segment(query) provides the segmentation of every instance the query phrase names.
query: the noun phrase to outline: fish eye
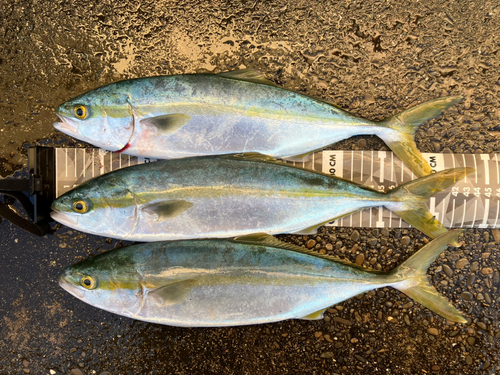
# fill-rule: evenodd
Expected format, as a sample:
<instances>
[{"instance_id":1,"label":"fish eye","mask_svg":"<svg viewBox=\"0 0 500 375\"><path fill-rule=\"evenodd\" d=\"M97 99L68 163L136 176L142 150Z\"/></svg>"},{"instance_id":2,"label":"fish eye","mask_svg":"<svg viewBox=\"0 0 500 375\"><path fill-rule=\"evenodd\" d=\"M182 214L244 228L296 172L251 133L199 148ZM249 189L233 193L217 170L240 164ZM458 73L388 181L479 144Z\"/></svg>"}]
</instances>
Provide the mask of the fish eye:
<instances>
[{"instance_id":1,"label":"fish eye","mask_svg":"<svg viewBox=\"0 0 500 375\"><path fill-rule=\"evenodd\" d=\"M89 208L89 206L86 201L82 200L81 200L74 202L72 206L74 211L82 214L88 212Z\"/></svg>"},{"instance_id":2,"label":"fish eye","mask_svg":"<svg viewBox=\"0 0 500 375\"><path fill-rule=\"evenodd\" d=\"M94 289L97 285L96 280L90 276L86 275L87 276L83 276L81 280L81 285L87 289L92 290L90 289Z\"/></svg>"},{"instance_id":3,"label":"fish eye","mask_svg":"<svg viewBox=\"0 0 500 375\"><path fill-rule=\"evenodd\" d=\"M74 111L75 115L78 119L82 119L82 120L86 118L88 114L87 108L85 106L81 105L76 107L75 107Z\"/></svg>"}]
</instances>

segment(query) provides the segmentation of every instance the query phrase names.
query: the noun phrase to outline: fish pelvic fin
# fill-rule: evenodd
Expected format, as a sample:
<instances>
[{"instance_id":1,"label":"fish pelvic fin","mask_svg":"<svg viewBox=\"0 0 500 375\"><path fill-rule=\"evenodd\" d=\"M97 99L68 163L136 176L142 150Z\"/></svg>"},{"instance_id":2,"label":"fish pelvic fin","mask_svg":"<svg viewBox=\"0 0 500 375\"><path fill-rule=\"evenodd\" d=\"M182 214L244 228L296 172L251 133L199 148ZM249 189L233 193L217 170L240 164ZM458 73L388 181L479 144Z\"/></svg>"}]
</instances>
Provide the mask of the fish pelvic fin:
<instances>
[{"instance_id":1,"label":"fish pelvic fin","mask_svg":"<svg viewBox=\"0 0 500 375\"><path fill-rule=\"evenodd\" d=\"M466 320L456 308L430 284L426 273L429 266L441 252L445 250L448 244L457 242L458 237L464 231L459 229L447 232L437 238L424 247L389 274L389 278L399 280L391 285L427 308L436 313L451 321L461 323L466 323Z\"/></svg>"},{"instance_id":2,"label":"fish pelvic fin","mask_svg":"<svg viewBox=\"0 0 500 375\"><path fill-rule=\"evenodd\" d=\"M418 229L431 238L435 238L447 232L447 230L442 224L429 210L427 206L427 201L432 195L449 187L469 174L476 171L472 168L455 168L442 171L423 177L400 186L388 193L389 197L392 202L402 202L403 204L397 208L393 208L392 211L408 223ZM452 245L458 246L457 242Z\"/></svg>"},{"instance_id":3,"label":"fish pelvic fin","mask_svg":"<svg viewBox=\"0 0 500 375\"><path fill-rule=\"evenodd\" d=\"M436 99L435 99L408 109L377 124L395 131L377 133L391 149L413 172L416 176L421 177L431 174L432 169L417 148L414 139L415 132L421 124L440 115L451 106L462 100L463 96L450 96Z\"/></svg>"}]
</instances>

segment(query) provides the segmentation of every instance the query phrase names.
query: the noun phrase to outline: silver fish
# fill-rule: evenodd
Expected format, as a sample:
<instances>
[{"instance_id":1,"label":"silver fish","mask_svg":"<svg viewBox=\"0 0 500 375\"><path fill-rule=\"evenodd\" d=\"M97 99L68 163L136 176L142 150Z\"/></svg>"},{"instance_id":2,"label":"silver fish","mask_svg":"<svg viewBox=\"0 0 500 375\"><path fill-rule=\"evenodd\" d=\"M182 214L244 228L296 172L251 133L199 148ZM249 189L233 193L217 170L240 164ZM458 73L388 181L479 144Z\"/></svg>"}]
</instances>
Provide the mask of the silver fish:
<instances>
[{"instance_id":1,"label":"silver fish","mask_svg":"<svg viewBox=\"0 0 500 375\"><path fill-rule=\"evenodd\" d=\"M250 152L255 152L279 158L301 158L334 143L355 135L378 135L417 176L429 175L432 170L420 153L413 139L414 133L421 124L442 114L447 108L461 100L461 95L439 98L406 110L381 122L376 122L356 117L330 103L278 87L254 70L248 69L220 74L199 74L152 77L128 80L110 84L85 93L59 106L55 112L61 121L53 124L57 129L71 136L106 150L123 152L132 155L163 159Z\"/></svg>"},{"instance_id":2,"label":"silver fish","mask_svg":"<svg viewBox=\"0 0 500 375\"><path fill-rule=\"evenodd\" d=\"M462 323L467 322L454 307L428 282L426 271L430 264L446 247L448 243L455 242L461 231L455 230L444 234L427 245L398 267L390 272L371 271L361 267L282 242L268 235L253 235L227 240L212 240L184 241L136 245L108 252L83 261L65 270L60 279L60 286L79 299L93 306L127 317L155 323L188 327L216 327L255 324L273 322L289 319L321 319L325 310L330 306L372 289L390 286L401 291L431 310L452 321Z\"/></svg>"},{"instance_id":3,"label":"silver fish","mask_svg":"<svg viewBox=\"0 0 500 375\"><path fill-rule=\"evenodd\" d=\"M342 179L281 163L269 157L244 154L167 160L125 168L103 175L77 187L57 199L52 206L52 218L72 228L86 232L116 238L137 241L157 241L202 238L225 238L260 232L271 234L287 233L308 234L316 233L316 229L325 223L365 208L384 205L406 221L433 238L447 231L440 222L427 210L426 201L434 193L450 186L474 170L469 168L458 168L436 173L405 184L385 194Z\"/></svg>"}]
</instances>

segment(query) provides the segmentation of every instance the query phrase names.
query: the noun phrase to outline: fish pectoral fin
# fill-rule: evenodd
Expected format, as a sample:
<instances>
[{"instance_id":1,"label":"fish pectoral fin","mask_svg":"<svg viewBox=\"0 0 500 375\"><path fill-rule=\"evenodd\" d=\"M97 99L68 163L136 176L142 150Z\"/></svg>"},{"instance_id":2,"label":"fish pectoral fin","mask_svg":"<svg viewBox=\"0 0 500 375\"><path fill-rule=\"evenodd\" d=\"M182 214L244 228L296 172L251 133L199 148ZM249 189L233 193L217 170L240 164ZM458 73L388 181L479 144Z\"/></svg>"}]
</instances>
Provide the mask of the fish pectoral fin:
<instances>
[{"instance_id":1,"label":"fish pectoral fin","mask_svg":"<svg viewBox=\"0 0 500 375\"><path fill-rule=\"evenodd\" d=\"M308 315L301 317L298 319L307 320L318 320L323 319L323 315L327 308L324 308Z\"/></svg>"},{"instance_id":2,"label":"fish pectoral fin","mask_svg":"<svg viewBox=\"0 0 500 375\"><path fill-rule=\"evenodd\" d=\"M248 68L249 69L244 69L226 72L220 73L217 75L224 77L244 81L263 84L271 86L277 86L275 83L265 78L263 74L259 70Z\"/></svg>"},{"instance_id":3,"label":"fish pectoral fin","mask_svg":"<svg viewBox=\"0 0 500 375\"><path fill-rule=\"evenodd\" d=\"M155 289L148 292L148 298L151 298L152 301L159 306L168 306L182 303L188 297L192 290L197 284L197 279L186 279L173 282L169 284L161 286Z\"/></svg>"},{"instance_id":4,"label":"fish pectoral fin","mask_svg":"<svg viewBox=\"0 0 500 375\"><path fill-rule=\"evenodd\" d=\"M184 114L169 114L160 116L152 117L140 120L140 124L144 126L154 128L158 134L165 135L169 135L174 133L187 123L188 123L191 118L191 116Z\"/></svg>"},{"instance_id":5,"label":"fish pectoral fin","mask_svg":"<svg viewBox=\"0 0 500 375\"><path fill-rule=\"evenodd\" d=\"M168 200L147 205L142 208L142 212L143 212L153 217L153 221L162 221L172 219L180 215L187 210L193 206L193 203L183 200Z\"/></svg>"}]
</instances>

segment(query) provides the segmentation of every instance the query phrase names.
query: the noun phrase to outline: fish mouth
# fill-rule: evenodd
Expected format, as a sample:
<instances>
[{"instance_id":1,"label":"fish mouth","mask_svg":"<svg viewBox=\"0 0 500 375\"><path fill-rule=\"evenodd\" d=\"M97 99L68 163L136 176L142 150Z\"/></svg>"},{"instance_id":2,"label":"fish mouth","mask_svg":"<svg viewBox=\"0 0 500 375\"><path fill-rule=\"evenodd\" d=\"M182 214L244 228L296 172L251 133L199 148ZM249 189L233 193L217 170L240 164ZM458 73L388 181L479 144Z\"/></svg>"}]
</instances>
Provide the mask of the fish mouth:
<instances>
[{"instance_id":1,"label":"fish mouth","mask_svg":"<svg viewBox=\"0 0 500 375\"><path fill-rule=\"evenodd\" d=\"M85 291L80 288L77 287L71 283L66 280L64 275L61 275L59 282L60 287L61 287L69 293L75 297L79 299L83 299L85 295Z\"/></svg>"},{"instance_id":2,"label":"fish mouth","mask_svg":"<svg viewBox=\"0 0 500 375\"><path fill-rule=\"evenodd\" d=\"M58 114L56 114L62 122L57 122L53 123L53 126L58 130L66 134L71 135L73 136L78 134L78 124L72 121L68 118L62 115Z\"/></svg>"},{"instance_id":3,"label":"fish mouth","mask_svg":"<svg viewBox=\"0 0 500 375\"><path fill-rule=\"evenodd\" d=\"M50 214L51 218L56 221L64 225L74 229L78 229L78 216L74 215L72 215L58 211L52 211Z\"/></svg>"}]
</instances>

